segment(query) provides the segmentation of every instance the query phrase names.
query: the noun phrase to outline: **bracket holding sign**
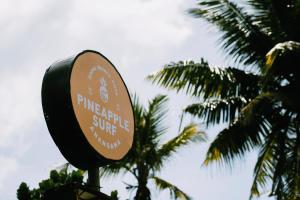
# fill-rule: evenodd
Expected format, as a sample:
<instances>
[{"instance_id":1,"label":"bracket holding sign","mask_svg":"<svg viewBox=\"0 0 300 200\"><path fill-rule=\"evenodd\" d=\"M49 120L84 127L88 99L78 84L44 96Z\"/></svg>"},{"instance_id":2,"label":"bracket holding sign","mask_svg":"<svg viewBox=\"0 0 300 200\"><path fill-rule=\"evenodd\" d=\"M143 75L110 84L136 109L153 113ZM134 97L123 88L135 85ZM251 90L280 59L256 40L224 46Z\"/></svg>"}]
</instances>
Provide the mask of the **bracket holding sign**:
<instances>
[{"instance_id":1,"label":"bracket holding sign","mask_svg":"<svg viewBox=\"0 0 300 200\"><path fill-rule=\"evenodd\" d=\"M126 155L132 146L134 133L134 117L131 99L126 86L121 76L114 66L108 59L98 52L87 49L74 57L61 61L55 63L48 68L44 76L42 87L42 103L45 119L50 133L54 141L65 158L74 166L81 169L88 169L105 165L121 159Z\"/></svg>"}]
</instances>

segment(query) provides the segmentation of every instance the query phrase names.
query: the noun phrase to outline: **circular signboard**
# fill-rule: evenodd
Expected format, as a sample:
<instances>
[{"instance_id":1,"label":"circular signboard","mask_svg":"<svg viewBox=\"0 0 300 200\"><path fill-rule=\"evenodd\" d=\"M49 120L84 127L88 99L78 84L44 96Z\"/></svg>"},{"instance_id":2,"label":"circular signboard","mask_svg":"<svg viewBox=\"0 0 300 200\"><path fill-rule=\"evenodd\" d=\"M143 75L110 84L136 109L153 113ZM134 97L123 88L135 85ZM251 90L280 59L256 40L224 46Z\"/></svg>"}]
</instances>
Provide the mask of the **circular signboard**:
<instances>
[{"instance_id":1,"label":"circular signboard","mask_svg":"<svg viewBox=\"0 0 300 200\"><path fill-rule=\"evenodd\" d=\"M134 118L131 100L127 89L123 80L118 72L111 62L98 52L87 50L72 58L54 63L46 72L43 80L42 91L42 101L45 118L50 133L54 141L66 159L75 166L82 169L109 164L111 162L119 160L125 156L132 146L134 131Z\"/></svg>"}]
</instances>

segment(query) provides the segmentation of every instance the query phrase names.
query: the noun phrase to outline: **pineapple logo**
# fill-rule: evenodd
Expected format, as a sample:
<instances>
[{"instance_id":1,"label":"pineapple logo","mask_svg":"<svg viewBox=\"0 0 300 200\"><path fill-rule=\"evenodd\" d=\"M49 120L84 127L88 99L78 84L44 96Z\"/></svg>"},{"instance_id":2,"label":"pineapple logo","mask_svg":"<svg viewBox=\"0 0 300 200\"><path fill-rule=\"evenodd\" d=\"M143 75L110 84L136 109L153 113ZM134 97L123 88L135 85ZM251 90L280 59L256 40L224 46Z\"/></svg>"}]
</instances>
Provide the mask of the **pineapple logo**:
<instances>
[{"instance_id":1,"label":"pineapple logo","mask_svg":"<svg viewBox=\"0 0 300 200\"><path fill-rule=\"evenodd\" d=\"M101 100L106 103L108 102L109 94L108 96L107 81L106 82L105 78L100 78L100 89L99 87L100 96Z\"/></svg>"}]
</instances>

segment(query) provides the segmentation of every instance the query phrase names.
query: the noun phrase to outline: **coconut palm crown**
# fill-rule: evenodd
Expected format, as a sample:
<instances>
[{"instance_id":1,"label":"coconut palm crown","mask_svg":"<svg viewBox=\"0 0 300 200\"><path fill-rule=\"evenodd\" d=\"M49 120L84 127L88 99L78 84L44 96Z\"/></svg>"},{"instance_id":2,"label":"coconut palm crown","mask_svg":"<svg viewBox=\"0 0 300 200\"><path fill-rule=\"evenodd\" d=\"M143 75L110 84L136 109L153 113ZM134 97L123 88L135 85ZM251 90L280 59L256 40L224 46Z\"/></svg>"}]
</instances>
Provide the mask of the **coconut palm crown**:
<instances>
[{"instance_id":1,"label":"coconut palm crown","mask_svg":"<svg viewBox=\"0 0 300 200\"><path fill-rule=\"evenodd\" d=\"M161 142L161 137L165 135L168 129L164 126L164 120L166 116L167 112L166 104L168 99L163 95L158 95L150 101L147 108L143 107L139 102L139 101L136 95L133 99L133 106L135 118L135 132L133 145L131 149L124 159L115 163L100 169L100 174L103 176L110 176L113 174L122 174L130 173L136 180L136 185L127 184L127 189L136 191L134 199L137 200L147 200L151 199L151 192L148 186L148 181L153 181L159 190L168 189L172 198L186 200L191 199L189 196L177 187L169 182L157 177L157 173L166 165L166 161L170 159L173 154L183 147L191 143L205 141L206 137L204 133L199 131L196 124L191 124L187 126L175 137L164 143Z\"/></svg>"},{"instance_id":2,"label":"coconut palm crown","mask_svg":"<svg viewBox=\"0 0 300 200\"><path fill-rule=\"evenodd\" d=\"M300 0L281 1L277 0L250 0L240 1L218 0L205 0L198 2L197 7L190 10L191 14L209 23L220 31L219 47L224 50L225 55L234 60L234 67L212 67L202 58L200 62L182 61L165 65L160 71L147 77L153 82L166 88L178 91L185 91L188 95L198 98L200 102L186 106L185 112L189 113L202 119L209 126L227 122L228 127L220 132L209 147L204 164L208 165L218 162L222 162L232 166L238 158L243 158L247 152L258 148L259 154L254 171L254 175L250 198L258 197L266 192L278 199L300 199L300 132L299 128L300 92L299 74L300 60Z\"/></svg>"}]
</instances>

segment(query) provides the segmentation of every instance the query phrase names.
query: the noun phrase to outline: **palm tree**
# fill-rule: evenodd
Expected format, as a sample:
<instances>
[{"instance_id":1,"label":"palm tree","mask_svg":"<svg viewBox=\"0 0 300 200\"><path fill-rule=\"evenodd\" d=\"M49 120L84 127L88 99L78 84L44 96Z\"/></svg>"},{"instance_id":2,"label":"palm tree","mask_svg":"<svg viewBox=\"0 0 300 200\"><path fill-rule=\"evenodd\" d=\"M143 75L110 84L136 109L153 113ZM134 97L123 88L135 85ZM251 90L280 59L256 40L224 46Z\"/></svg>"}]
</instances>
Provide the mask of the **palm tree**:
<instances>
[{"instance_id":1,"label":"palm tree","mask_svg":"<svg viewBox=\"0 0 300 200\"><path fill-rule=\"evenodd\" d=\"M191 9L190 13L194 16L202 19L219 29L221 34L220 41L220 46L228 56L232 58L236 67L212 67L203 59L198 63L191 61L171 63L158 72L148 77L152 82L173 90L185 91L188 95L199 98L199 103L188 105L184 111L204 120L207 126L223 123L228 123L228 127L220 132L209 147L204 164L207 165L222 161L231 167L237 159L241 158L248 152L254 149L259 149L258 159L254 171L254 178L250 198L258 197L268 189L272 195L279 199L300 199L300 150L299 109L300 96L296 93L300 91L299 75L300 57L300 0L281 1L277 0L248 0L236 5L240 1L219 0L207 0L199 2L197 8Z\"/></svg>"},{"instance_id":2,"label":"palm tree","mask_svg":"<svg viewBox=\"0 0 300 200\"><path fill-rule=\"evenodd\" d=\"M151 193L148 187L148 181L153 180L157 187L162 190L169 189L171 196L175 199L181 199L185 200L190 199L190 197L174 185L156 176L157 172L161 170L167 160L182 147L194 142L205 141L205 135L203 132L199 132L196 125L192 124L186 127L174 138L162 144L160 139L166 132L166 128L163 123L167 110L166 108L167 96L159 95L149 102L148 109L145 109L139 102L138 97L134 97L133 105L135 116L135 135L132 149L129 152L124 159L114 164L108 166L101 169L101 176L123 173L131 173L138 183L135 185L127 185L127 189L136 190L135 200L144 200L151 199Z\"/></svg>"}]
</instances>

